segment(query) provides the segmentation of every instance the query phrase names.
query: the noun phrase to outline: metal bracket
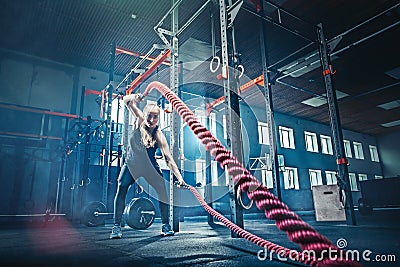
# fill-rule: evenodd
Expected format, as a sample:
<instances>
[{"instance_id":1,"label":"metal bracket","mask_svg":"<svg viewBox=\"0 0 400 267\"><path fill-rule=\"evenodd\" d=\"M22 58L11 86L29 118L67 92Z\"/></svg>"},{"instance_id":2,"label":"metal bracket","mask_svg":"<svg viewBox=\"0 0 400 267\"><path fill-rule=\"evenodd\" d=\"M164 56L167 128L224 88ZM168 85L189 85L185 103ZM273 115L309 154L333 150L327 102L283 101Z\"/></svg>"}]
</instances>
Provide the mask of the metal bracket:
<instances>
[{"instance_id":1,"label":"metal bracket","mask_svg":"<svg viewBox=\"0 0 400 267\"><path fill-rule=\"evenodd\" d=\"M155 27L154 29L156 33L164 43L166 45L170 47L171 45L170 43L164 35L165 34L172 36L172 33L164 29Z\"/></svg>"},{"instance_id":2,"label":"metal bracket","mask_svg":"<svg viewBox=\"0 0 400 267\"><path fill-rule=\"evenodd\" d=\"M255 160L251 164L249 169L252 170L272 170L272 163L269 154L265 154L265 156L264 157L250 158L250 160ZM261 166L258 166L259 165Z\"/></svg>"}]
</instances>

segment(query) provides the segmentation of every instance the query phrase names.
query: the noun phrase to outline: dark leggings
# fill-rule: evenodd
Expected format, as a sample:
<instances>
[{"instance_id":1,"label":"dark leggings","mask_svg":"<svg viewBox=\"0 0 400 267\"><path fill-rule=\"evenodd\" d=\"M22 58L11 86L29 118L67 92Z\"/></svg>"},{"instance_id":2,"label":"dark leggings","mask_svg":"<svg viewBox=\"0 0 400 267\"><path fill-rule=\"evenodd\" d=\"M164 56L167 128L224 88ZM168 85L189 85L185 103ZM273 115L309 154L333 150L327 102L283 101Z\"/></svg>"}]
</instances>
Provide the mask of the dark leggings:
<instances>
[{"instance_id":1,"label":"dark leggings","mask_svg":"<svg viewBox=\"0 0 400 267\"><path fill-rule=\"evenodd\" d=\"M131 185L135 183L135 179L143 176L148 183L154 188L158 195L158 202L161 215L162 224L169 223L169 201L164 180L160 171L156 171L150 167L151 170L147 170L147 173L142 175L139 173L133 177L130 172L126 164L124 164L120 172L118 179L118 183L117 192L114 201L114 225L121 225L122 217L125 208L126 202L126 197L128 190Z\"/></svg>"}]
</instances>

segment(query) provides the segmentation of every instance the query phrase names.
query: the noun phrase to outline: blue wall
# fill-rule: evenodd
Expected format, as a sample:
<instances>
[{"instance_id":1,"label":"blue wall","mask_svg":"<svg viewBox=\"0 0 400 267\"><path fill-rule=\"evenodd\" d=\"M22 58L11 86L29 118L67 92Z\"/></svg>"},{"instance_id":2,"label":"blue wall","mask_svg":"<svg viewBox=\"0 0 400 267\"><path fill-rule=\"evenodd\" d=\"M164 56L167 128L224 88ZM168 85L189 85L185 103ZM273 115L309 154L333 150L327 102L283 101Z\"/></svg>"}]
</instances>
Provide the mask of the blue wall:
<instances>
[{"instance_id":1,"label":"blue wall","mask_svg":"<svg viewBox=\"0 0 400 267\"><path fill-rule=\"evenodd\" d=\"M383 173L385 178L396 177L400 177L400 141L399 143L400 137L400 133L399 132L390 134L386 135L380 136L378 138L379 151L380 153L380 158L382 162L383 168Z\"/></svg>"},{"instance_id":2,"label":"blue wall","mask_svg":"<svg viewBox=\"0 0 400 267\"><path fill-rule=\"evenodd\" d=\"M325 171L337 171L336 158L334 155L329 155L321 153L320 135L332 136L330 126L303 119L276 113L275 116L276 125L288 127L294 129L295 149L280 148L279 137L277 138L278 142L278 154L283 155L285 160L285 166L297 168L299 179L299 190L285 190L281 184L282 199L292 210L313 210L313 201L309 175L309 169L316 169L322 171L323 184L326 184ZM243 142L244 150L248 153L245 164L249 167L249 157L259 157L269 152L269 146L259 144L258 139L257 120L266 122L265 110L255 108L242 104L241 107L241 116L245 130L243 139L249 141ZM369 145L378 146L377 141L375 137L343 129L343 133L344 139L349 140L352 147L353 141L362 143L364 155L364 159L355 159L353 147L352 152L353 158L349 158L349 172L357 174L367 174L368 179L374 179L375 175L382 175L382 170L381 163L371 161L369 149ZM318 137L319 153L314 153L306 151L304 131L315 132ZM187 133L188 139L185 143L185 153L197 153L198 149L198 144L194 137L191 133ZM354 204L356 204L361 195L359 191L353 191L353 196ZM217 136L218 140L224 140L222 129L218 129ZM217 121L222 125L222 118L224 111L217 113ZM253 171L254 175L261 181L261 173L258 171Z\"/></svg>"}]
</instances>

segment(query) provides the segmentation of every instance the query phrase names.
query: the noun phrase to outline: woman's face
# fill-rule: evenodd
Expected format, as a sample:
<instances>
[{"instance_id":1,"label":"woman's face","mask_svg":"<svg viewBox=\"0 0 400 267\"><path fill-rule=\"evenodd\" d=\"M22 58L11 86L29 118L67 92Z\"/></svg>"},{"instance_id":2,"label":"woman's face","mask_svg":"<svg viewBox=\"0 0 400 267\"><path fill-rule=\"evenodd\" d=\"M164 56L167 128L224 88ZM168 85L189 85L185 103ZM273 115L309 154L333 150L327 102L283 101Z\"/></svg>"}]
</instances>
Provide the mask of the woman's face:
<instances>
[{"instance_id":1,"label":"woman's face","mask_svg":"<svg viewBox=\"0 0 400 267\"><path fill-rule=\"evenodd\" d=\"M156 127L159 119L159 113L157 112L150 112L146 114L145 120L146 126L152 129Z\"/></svg>"}]
</instances>

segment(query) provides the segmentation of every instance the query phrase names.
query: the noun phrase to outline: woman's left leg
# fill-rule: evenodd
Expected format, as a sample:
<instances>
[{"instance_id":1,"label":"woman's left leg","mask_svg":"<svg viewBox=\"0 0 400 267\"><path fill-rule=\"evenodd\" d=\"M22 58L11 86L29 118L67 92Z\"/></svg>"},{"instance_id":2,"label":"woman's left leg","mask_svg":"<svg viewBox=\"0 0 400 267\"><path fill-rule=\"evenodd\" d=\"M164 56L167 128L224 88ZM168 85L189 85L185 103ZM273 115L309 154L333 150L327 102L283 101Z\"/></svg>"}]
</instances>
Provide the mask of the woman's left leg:
<instances>
[{"instance_id":1,"label":"woman's left leg","mask_svg":"<svg viewBox=\"0 0 400 267\"><path fill-rule=\"evenodd\" d=\"M161 217L162 223L164 224L168 224L169 222L169 200L165 184L165 181L161 173L162 172L155 172L150 175L146 175L149 177L145 177L146 181L154 188L157 193L158 197L158 201Z\"/></svg>"}]
</instances>

